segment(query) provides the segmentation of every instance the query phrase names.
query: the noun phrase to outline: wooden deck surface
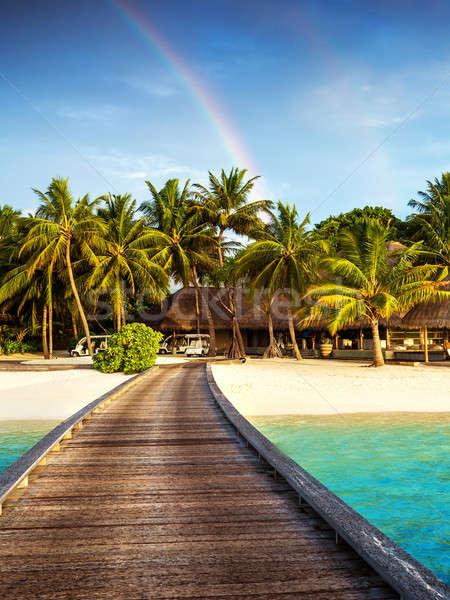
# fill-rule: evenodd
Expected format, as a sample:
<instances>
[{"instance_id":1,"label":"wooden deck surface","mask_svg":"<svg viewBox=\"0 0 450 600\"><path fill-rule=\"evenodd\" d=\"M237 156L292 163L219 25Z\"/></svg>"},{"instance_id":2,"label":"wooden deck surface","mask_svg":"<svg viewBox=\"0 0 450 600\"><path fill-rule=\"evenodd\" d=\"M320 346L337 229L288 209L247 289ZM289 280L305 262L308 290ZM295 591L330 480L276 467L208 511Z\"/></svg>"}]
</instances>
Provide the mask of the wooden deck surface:
<instances>
[{"instance_id":1,"label":"wooden deck surface","mask_svg":"<svg viewBox=\"0 0 450 600\"><path fill-rule=\"evenodd\" d=\"M282 481L274 479L269 468L259 463L254 452L246 448L213 401L206 380L204 363L166 367L140 382L96 416L70 440L64 441L61 452L52 454L47 466L40 467L30 479L30 487L17 491L0 518L0 599L122 600L170 598L275 599L332 600L389 599L398 597L347 545L336 545L333 532L307 509L300 509L295 493Z\"/></svg>"}]
</instances>

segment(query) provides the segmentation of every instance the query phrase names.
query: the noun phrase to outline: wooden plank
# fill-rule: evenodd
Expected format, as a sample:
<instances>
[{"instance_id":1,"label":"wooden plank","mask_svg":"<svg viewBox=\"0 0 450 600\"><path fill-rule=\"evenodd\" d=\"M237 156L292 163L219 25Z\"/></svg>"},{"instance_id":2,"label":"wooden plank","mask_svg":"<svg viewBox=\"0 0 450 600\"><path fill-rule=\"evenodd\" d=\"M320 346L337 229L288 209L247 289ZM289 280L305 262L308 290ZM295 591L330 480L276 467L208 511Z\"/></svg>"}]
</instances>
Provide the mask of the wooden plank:
<instances>
[{"instance_id":1,"label":"wooden plank","mask_svg":"<svg viewBox=\"0 0 450 600\"><path fill-rule=\"evenodd\" d=\"M162 369L148 381L143 380L93 417L84 428L73 431L71 439L61 440L60 452L47 455L47 463L32 473L28 487L15 491L5 504L0 524L0 597L12 599L98 599L217 598L250 599L303 598L307 600L359 600L365 598L393 599L395 595L347 545L335 545L334 534L319 517L298 506L298 497L282 479L274 480L269 466L259 463L253 451L247 448L218 409L207 385L203 364Z\"/></svg>"}]
</instances>

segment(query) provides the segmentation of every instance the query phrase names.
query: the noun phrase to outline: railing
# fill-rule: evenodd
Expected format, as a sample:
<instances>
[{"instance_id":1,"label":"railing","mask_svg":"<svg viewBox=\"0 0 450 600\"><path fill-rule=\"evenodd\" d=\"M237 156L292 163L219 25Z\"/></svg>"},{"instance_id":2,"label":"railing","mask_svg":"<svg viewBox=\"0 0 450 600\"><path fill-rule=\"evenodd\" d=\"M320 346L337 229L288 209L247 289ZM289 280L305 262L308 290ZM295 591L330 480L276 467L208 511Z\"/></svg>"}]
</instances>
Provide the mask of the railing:
<instances>
[{"instance_id":1,"label":"railing","mask_svg":"<svg viewBox=\"0 0 450 600\"><path fill-rule=\"evenodd\" d=\"M39 441L28 451L0 474L0 516L2 512L2 506L12 492L19 488L27 487L29 475L36 467L45 465L49 454L60 450L60 445L63 440L72 438L72 432L82 428L84 421L90 420L94 414L98 413L115 399L133 386L142 378L155 371L159 367L153 367L122 383L85 406L77 412L59 424Z\"/></svg>"},{"instance_id":2,"label":"railing","mask_svg":"<svg viewBox=\"0 0 450 600\"><path fill-rule=\"evenodd\" d=\"M244 417L221 392L215 381L210 362L206 366L208 384L217 404L231 423L251 447L274 469L274 473L281 475L298 494L300 504L306 503L327 522L336 532L336 543L342 538L400 595L401 600L450 600L450 588L441 580L332 492L275 446Z\"/></svg>"}]
</instances>

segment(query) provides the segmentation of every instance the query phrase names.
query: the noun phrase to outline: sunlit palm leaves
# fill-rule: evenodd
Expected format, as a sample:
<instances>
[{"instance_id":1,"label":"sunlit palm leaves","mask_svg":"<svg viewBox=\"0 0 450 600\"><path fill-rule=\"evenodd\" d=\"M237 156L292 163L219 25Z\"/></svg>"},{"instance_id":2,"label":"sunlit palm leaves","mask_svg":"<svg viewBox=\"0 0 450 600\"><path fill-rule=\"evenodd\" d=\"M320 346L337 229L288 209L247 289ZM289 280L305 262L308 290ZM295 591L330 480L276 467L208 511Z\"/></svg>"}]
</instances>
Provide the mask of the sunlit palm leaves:
<instances>
[{"instance_id":1,"label":"sunlit palm leaves","mask_svg":"<svg viewBox=\"0 0 450 600\"><path fill-rule=\"evenodd\" d=\"M306 297L316 302L310 310L311 319L327 321L331 334L350 324L354 324L366 318L372 326L376 364L384 364L378 334L378 325L381 318L389 319L394 312L406 310L418 302L443 299L449 293L440 290L441 285L449 270L430 264L417 265L418 259L426 256L421 243L389 251L390 230L375 220L362 221L352 232L344 232L340 238L341 256L326 257L321 261L320 268L325 275L324 282L309 289Z\"/></svg>"}]
</instances>

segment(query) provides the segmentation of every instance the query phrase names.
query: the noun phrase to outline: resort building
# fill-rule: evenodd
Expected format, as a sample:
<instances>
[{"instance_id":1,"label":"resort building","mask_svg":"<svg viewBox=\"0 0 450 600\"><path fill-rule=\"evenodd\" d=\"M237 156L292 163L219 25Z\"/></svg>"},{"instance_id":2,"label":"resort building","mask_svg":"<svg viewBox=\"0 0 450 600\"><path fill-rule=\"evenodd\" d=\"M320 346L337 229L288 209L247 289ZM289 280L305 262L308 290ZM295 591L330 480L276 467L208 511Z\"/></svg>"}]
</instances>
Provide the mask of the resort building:
<instances>
[{"instance_id":1,"label":"resort building","mask_svg":"<svg viewBox=\"0 0 450 600\"><path fill-rule=\"evenodd\" d=\"M380 325L380 335L386 359L414 361L439 361L445 359L450 327L450 301L421 304L402 315L394 315L389 321L381 320ZM167 335L190 333L208 333L208 320L205 304L192 286L177 291L166 299L158 314L151 315L149 324L160 330ZM234 288L232 300L247 354L261 355L269 342L267 305L265 293L257 293L251 301L245 288ZM233 321L228 292L223 288L209 287L202 289L202 294L207 297L216 332L216 344L218 353L226 353L231 345ZM369 357L373 348L371 329L368 322L363 321L340 331L333 337L333 356L337 358L362 358ZM325 324L317 324L303 328L298 325L298 318L294 320L297 341L304 357L318 355L321 339L331 337ZM276 339L287 354L291 348L288 318L288 300L280 293L272 303L271 310Z\"/></svg>"}]
</instances>

